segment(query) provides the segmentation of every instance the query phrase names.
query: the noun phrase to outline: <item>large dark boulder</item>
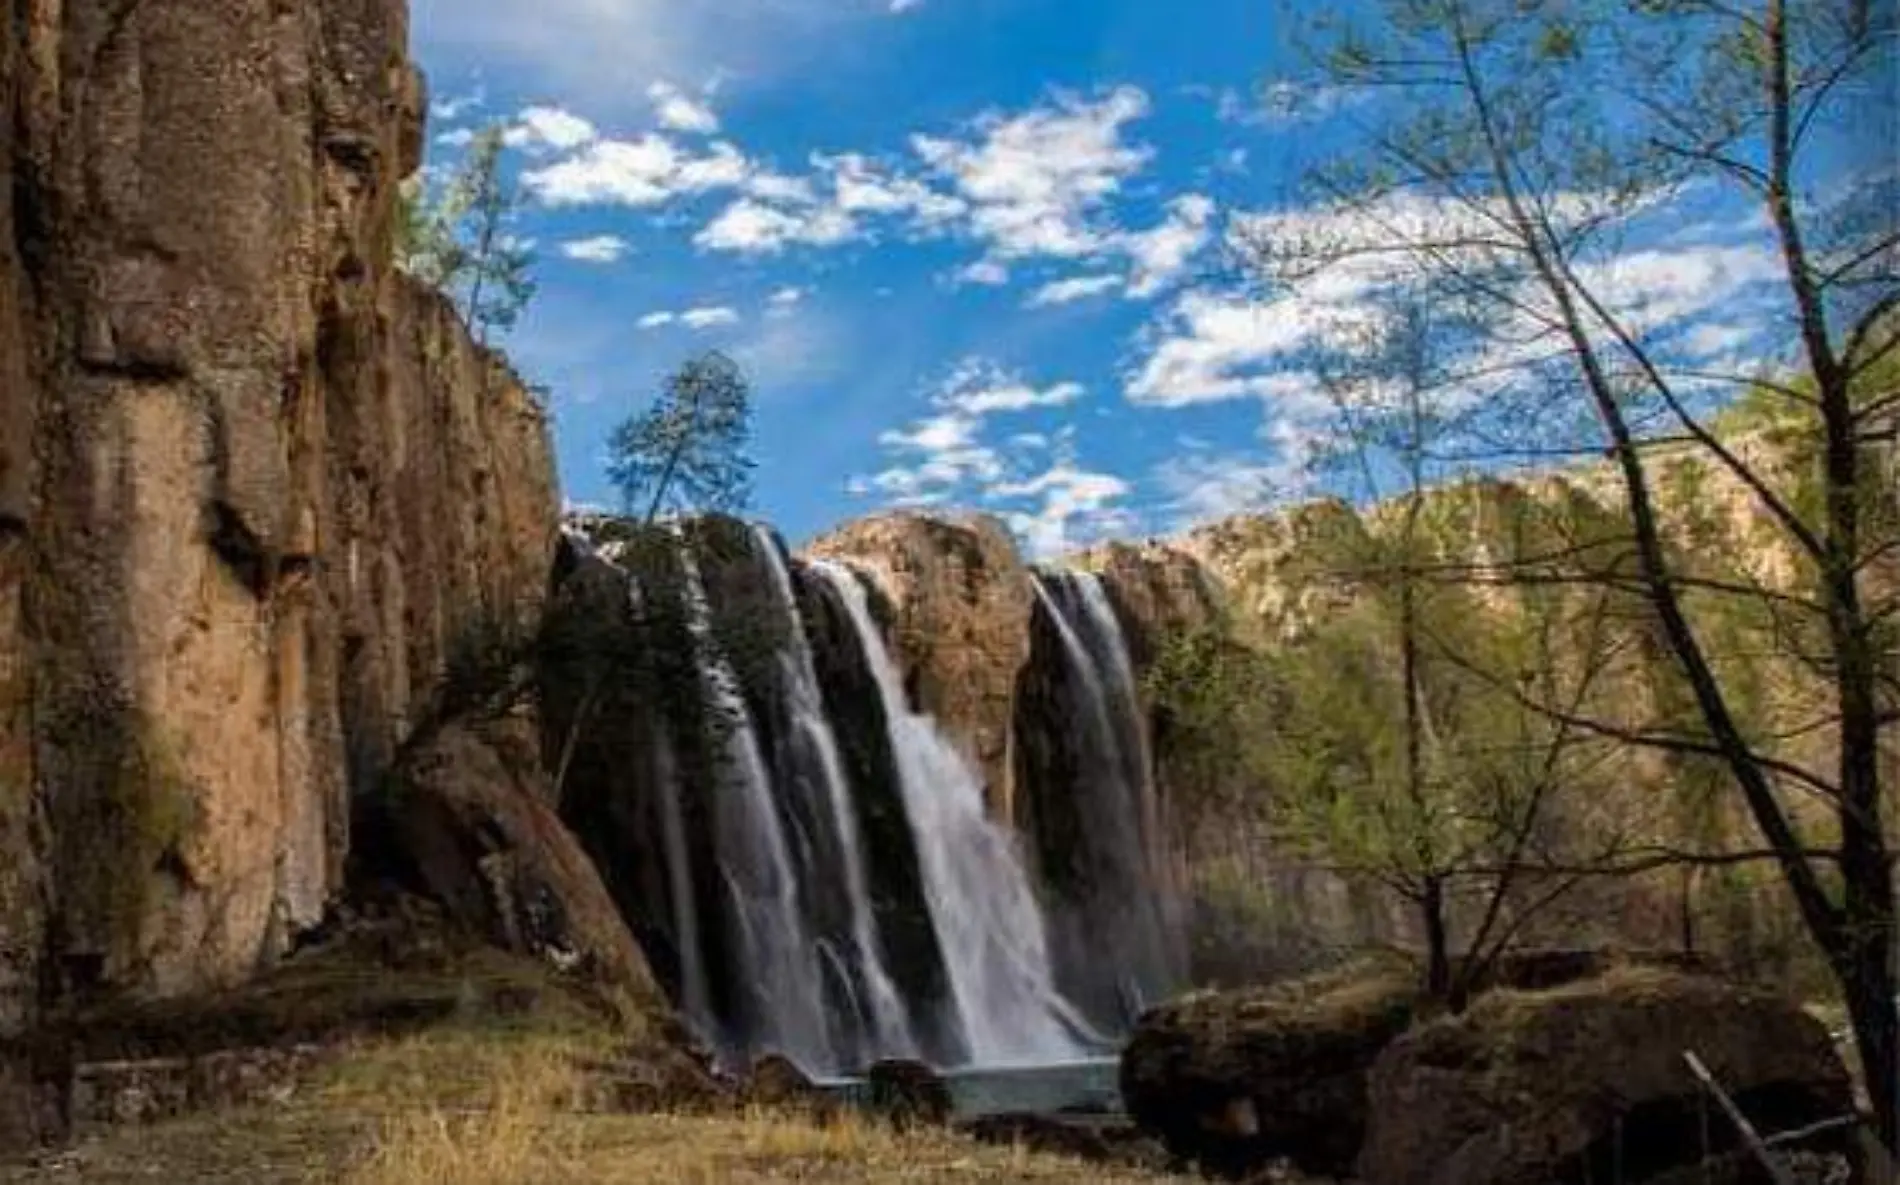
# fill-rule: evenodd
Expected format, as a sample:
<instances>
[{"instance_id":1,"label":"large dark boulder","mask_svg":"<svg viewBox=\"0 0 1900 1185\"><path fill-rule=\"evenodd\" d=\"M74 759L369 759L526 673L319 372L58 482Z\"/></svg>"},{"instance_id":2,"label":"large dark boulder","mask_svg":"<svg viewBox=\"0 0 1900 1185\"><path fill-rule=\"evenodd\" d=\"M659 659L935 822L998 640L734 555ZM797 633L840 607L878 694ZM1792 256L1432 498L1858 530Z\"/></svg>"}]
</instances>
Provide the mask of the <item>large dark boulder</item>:
<instances>
[{"instance_id":1,"label":"large dark boulder","mask_svg":"<svg viewBox=\"0 0 1900 1185\"><path fill-rule=\"evenodd\" d=\"M948 1123L954 1114L954 1102L945 1081L930 1067L915 1061L895 1059L876 1062L867 1073L869 1104L872 1110L899 1126L922 1125L940 1126Z\"/></svg>"},{"instance_id":2,"label":"large dark boulder","mask_svg":"<svg viewBox=\"0 0 1900 1185\"><path fill-rule=\"evenodd\" d=\"M1198 1162L1205 1171L1240 1176L1284 1157L1310 1173L1339 1176L1352 1168L1367 1121L1366 1073L1382 1049L1410 1025L1419 1002L1418 978L1409 964L1360 963L1313 978L1265 988L1192 995L1152 1011L1142 1018L1120 1064L1120 1091L1131 1116L1183 1160Z\"/></svg>"},{"instance_id":3,"label":"large dark boulder","mask_svg":"<svg viewBox=\"0 0 1900 1185\"><path fill-rule=\"evenodd\" d=\"M1704 1154L1704 1117L1712 1152L1733 1150L1734 1129L1705 1099L1682 1054L1693 1050L1757 1126L1770 1134L1848 1113L1854 1104L1850 1081L1823 1024L1774 992L1653 967L1630 967L1544 991L1494 991L1461 1015L1438 1018L1399 1038L1380 1056L1369 1077L1370 1121L1358 1170L1366 1185L1566 1185L1594 1180L1657 1181L1697 1163Z\"/></svg>"},{"instance_id":4,"label":"large dark boulder","mask_svg":"<svg viewBox=\"0 0 1900 1185\"><path fill-rule=\"evenodd\" d=\"M380 856L390 870L442 905L452 921L503 948L543 959L558 968L626 994L627 1002L655 1012L662 1000L641 953L587 855L550 805L537 771L512 768L489 742L472 729L452 724L405 754L383 799L377 804Z\"/></svg>"}]
</instances>

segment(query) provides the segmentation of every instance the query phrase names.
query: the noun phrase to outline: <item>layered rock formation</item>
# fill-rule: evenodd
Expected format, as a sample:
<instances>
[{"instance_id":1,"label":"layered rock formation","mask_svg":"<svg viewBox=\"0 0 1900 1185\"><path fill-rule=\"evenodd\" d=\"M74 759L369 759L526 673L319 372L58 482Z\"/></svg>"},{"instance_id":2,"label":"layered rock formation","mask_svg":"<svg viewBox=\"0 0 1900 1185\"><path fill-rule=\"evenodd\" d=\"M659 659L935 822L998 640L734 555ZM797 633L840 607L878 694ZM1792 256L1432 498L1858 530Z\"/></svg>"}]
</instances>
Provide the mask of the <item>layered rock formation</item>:
<instances>
[{"instance_id":1,"label":"layered rock formation","mask_svg":"<svg viewBox=\"0 0 1900 1185\"><path fill-rule=\"evenodd\" d=\"M389 265L396 182L418 164L423 93L406 55L406 6L399 0L329 0L260 5L233 0L156 0L132 6L28 1L0 31L0 230L0 1036L29 1022L37 1000L77 992L177 993L243 978L320 915L343 875L350 794L377 781L452 637L480 621L531 612L542 593L558 506L545 424L533 400L496 358L470 346L444 302L407 284Z\"/></svg>"}]
</instances>

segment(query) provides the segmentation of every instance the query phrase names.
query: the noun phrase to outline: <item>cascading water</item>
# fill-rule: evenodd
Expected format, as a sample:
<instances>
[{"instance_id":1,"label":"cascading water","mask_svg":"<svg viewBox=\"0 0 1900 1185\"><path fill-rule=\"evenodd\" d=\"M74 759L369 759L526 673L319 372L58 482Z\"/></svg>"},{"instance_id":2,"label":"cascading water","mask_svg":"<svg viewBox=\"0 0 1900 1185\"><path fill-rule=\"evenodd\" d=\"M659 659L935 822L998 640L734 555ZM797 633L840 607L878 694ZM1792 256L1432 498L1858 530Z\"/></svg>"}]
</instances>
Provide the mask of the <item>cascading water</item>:
<instances>
[{"instance_id":1,"label":"cascading water","mask_svg":"<svg viewBox=\"0 0 1900 1185\"><path fill-rule=\"evenodd\" d=\"M971 1063L983 1065L1027 1065L1074 1060L1101 1044L1054 986L1043 916L1011 836L986 815L980 782L932 719L911 710L904 692L901 677L870 611L867 591L853 571L822 561L812 569L832 586L849 612L882 699L905 807L917 848L927 902L944 957L952 1003Z\"/></svg>"},{"instance_id":2,"label":"cascading water","mask_svg":"<svg viewBox=\"0 0 1900 1185\"><path fill-rule=\"evenodd\" d=\"M1070 733L1076 738L1074 780L1080 834L1060 838L1079 853L1083 876L1069 889L1057 925L1064 956L1065 982L1089 981L1097 990L1083 993L1097 1016L1119 1011L1122 1023L1131 1023L1143 1010L1177 992L1185 980L1185 955L1180 918L1171 893L1165 843L1132 664L1124 634L1100 579L1090 572L1036 573L1034 591L1059 639L1069 675Z\"/></svg>"},{"instance_id":3,"label":"cascading water","mask_svg":"<svg viewBox=\"0 0 1900 1185\"><path fill-rule=\"evenodd\" d=\"M728 894L743 975L744 1041L752 1051L772 1051L788 1057L812 1074L835 1074L840 1072L830 1035L819 949L801 901L791 854L758 738L735 671L713 636L710 610L696 559L682 537L680 548L688 626L699 661L702 686L721 741L720 783L712 788L720 872Z\"/></svg>"},{"instance_id":4,"label":"cascading water","mask_svg":"<svg viewBox=\"0 0 1900 1185\"><path fill-rule=\"evenodd\" d=\"M873 912L859 826L836 737L826 712L810 642L799 612L789 569L769 528L754 526L754 541L766 562L776 602L789 624L789 642L778 654L795 738L797 761L823 801L817 804L835 842L840 867L831 871L840 876L849 914L848 930L853 959L833 955L836 982L846 985L859 1032L856 1042L871 1058L916 1057L917 1049L903 1001L888 971Z\"/></svg>"}]
</instances>

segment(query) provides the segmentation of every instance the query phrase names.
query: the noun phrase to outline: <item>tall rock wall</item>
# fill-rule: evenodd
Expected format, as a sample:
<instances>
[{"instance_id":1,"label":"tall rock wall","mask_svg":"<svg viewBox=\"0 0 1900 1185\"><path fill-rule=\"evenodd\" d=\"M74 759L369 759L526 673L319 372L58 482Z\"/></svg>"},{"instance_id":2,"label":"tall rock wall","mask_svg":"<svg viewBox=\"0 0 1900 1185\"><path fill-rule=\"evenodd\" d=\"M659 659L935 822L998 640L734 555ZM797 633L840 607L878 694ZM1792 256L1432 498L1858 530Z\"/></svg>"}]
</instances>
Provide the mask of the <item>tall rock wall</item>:
<instances>
[{"instance_id":1,"label":"tall rock wall","mask_svg":"<svg viewBox=\"0 0 1900 1185\"><path fill-rule=\"evenodd\" d=\"M28 1022L36 1000L88 992L177 993L243 978L319 915L341 880L351 792L375 782L452 636L482 617L532 611L543 592L558 504L545 424L532 399L496 359L470 346L444 303L408 285L389 265L396 183L419 163L423 89L407 58L403 0L148 0L137 4L14 0L0 34L0 189L14 200L0 204L0 1037Z\"/></svg>"}]
</instances>

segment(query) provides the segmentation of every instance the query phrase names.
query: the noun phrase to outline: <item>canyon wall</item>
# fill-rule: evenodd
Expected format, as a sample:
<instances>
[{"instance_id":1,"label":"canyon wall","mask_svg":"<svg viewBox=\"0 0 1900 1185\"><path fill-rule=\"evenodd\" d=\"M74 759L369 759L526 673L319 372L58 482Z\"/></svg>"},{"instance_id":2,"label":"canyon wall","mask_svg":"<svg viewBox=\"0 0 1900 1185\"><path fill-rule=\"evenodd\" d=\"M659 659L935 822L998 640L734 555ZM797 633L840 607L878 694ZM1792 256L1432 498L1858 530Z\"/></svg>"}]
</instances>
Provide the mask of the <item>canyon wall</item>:
<instances>
[{"instance_id":1,"label":"canyon wall","mask_svg":"<svg viewBox=\"0 0 1900 1185\"><path fill-rule=\"evenodd\" d=\"M448 305L397 275L389 261L397 182L419 164L425 98L407 55L407 12L402 0L150 0L136 5L13 0L0 39L0 226L0 1037L29 1024L37 1002L93 993L175 994L243 979L318 918L342 882L352 794L378 781L455 635L481 622L533 613L544 592L559 504L544 415L497 357L471 346Z\"/></svg>"}]
</instances>

